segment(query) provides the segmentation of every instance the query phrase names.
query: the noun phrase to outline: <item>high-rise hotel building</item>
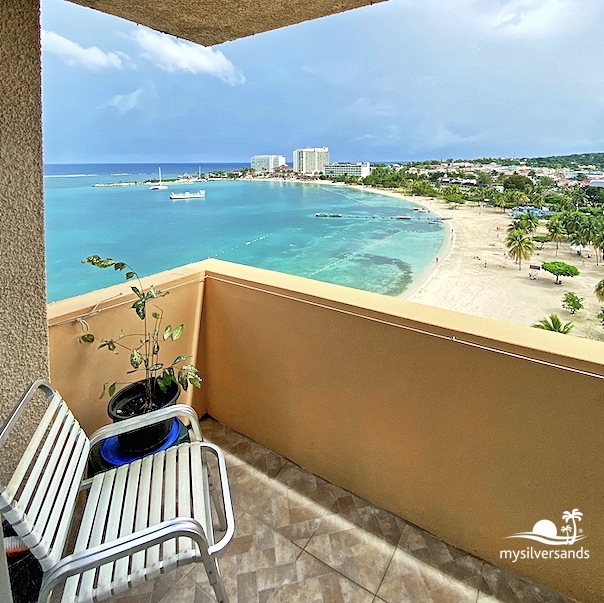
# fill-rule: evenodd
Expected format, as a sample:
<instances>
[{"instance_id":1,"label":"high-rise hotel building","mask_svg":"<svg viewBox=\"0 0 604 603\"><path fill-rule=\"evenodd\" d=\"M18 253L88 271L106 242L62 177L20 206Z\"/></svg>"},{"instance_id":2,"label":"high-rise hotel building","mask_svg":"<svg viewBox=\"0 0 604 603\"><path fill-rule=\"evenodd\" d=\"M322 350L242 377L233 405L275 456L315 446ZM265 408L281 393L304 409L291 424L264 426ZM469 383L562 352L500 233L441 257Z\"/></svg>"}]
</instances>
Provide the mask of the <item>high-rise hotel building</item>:
<instances>
[{"instance_id":1,"label":"high-rise hotel building","mask_svg":"<svg viewBox=\"0 0 604 603\"><path fill-rule=\"evenodd\" d=\"M272 172L277 170L281 165L286 165L286 161L284 156L276 155L260 155L251 157L251 168L261 172Z\"/></svg>"},{"instance_id":2,"label":"high-rise hotel building","mask_svg":"<svg viewBox=\"0 0 604 603\"><path fill-rule=\"evenodd\" d=\"M293 152L293 171L298 173L307 174L314 174L323 173L326 165L329 163L329 151L327 147L321 147L319 148L310 148L298 149Z\"/></svg>"}]
</instances>

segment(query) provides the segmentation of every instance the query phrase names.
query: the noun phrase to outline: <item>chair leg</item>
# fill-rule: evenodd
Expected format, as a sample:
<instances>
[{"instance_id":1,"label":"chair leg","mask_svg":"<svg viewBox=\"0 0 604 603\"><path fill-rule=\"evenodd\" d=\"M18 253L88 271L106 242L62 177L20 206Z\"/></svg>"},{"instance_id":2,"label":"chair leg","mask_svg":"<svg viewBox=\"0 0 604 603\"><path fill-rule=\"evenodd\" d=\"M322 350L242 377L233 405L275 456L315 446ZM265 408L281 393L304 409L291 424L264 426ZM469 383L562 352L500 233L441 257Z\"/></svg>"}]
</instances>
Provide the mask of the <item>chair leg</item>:
<instances>
[{"instance_id":1,"label":"chair leg","mask_svg":"<svg viewBox=\"0 0 604 603\"><path fill-rule=\"evenodd\" d=\"M204 566L205 566L209 581L213 588L218 603L229 603L228 597L220 574L216 558L207 554L202 554Z\"/></svg>"}]
</instances>

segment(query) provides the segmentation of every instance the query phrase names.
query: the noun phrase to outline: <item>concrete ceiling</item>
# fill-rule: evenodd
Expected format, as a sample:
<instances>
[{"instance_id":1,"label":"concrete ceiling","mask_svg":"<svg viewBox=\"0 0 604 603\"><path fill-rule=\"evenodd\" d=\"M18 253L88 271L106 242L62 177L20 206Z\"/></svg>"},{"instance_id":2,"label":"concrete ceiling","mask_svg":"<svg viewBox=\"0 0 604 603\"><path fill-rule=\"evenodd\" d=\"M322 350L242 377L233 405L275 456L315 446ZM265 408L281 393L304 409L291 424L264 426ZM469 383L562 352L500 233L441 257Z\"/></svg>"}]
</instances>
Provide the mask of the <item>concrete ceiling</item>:
<instances>
[{"instance_id":1,"label":"concrete ceiling","mask_svg":"<svg viewBox=\"0 0 604 603\"><path fill-rule=\"evenodd\" d=\"M69 0L77 4L95 9L205 46L209 46L313 19L380 2L385 0L204 0Z\"/></svg>"}]
</instances>

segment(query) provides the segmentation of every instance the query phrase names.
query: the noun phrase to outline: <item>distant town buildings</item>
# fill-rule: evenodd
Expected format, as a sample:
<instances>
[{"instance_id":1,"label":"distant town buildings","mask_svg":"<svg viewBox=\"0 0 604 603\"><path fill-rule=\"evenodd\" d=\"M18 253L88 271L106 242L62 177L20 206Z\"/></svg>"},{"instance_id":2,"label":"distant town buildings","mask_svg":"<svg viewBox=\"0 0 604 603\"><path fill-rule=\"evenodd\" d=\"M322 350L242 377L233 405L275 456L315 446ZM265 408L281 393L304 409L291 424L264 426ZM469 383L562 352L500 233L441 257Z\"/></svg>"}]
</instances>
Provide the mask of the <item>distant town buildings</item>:
<instances>
[{"instance_id":1,"label":"distant town buildings","mask_svg":"<svg viewBox=\"0 0 604 603\"><path fill-rule=\"evenodd\" d=\"M348 162L335 162L326 164L324 171L326 176L344 176L365 177L369 175L371 171L370 164L369 162L358 162L354 163Z\"/></svg>"},{"instance_id":2,"label":"distant town buildings","mask_svg":"<svg viewBox=\"0 0 604 603\"><path fill-rule=\"evenodd\" d=\"M329 151L327 147L321 147L319 148L307 148L294 150L293 155L293 171L298 173L314 175L320 173L324 173L325 167L329 162Z\"/></svg>"},{"instance_id":3,"label":"distant town buildings","mask_svg":"<svg viewBox=\"0 0 604 603\"><path fill-rule=\"evenodd\" d=\"M285 157L280 155L259 155L251 157L251 168L261 172L274 172L281 166L286 164Z\"/></svg>"}]
</instances>

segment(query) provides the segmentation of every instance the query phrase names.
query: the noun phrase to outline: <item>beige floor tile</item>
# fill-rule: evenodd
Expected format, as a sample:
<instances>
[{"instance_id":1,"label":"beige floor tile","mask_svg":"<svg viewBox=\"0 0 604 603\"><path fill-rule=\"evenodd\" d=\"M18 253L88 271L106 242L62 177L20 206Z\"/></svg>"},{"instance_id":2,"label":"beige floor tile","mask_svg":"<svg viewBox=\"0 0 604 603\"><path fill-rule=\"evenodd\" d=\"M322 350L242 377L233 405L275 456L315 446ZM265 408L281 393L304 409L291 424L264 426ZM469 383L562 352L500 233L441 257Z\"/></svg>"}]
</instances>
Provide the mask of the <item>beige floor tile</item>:
<instances>
[{"instance_id":1,"label":"beige floor tile","mask_svg":"<svg viewBox=\"0 0 604 603\"><path fill-rule=\"evenodd\" d=\"M372 603L374 598L372 594L304 551L300 556L291 570L286 583L275 590L266 603Z\"/></svg>"},{"instance_id":2,"label":"beige floor tile","mask_svg":"<svg viewBox=\"0 0 604 603\"><path fill-rule=\"evenodd\" d=\"M253 515L299 546L304 547L316 530L321 521L337 497L336 488L327 482L289 462L268 485L262 495L247 510Z\"/></svg>"},{"instance_id":3,"label":"beige floor tile","mask_svg":"<svg viewBox=\"0 0 604 603\"><path fill-rule=\"evenodd\" d=\"M222 578L231 603L265 603L271 593L286 581L289 573L302 551L299 547L247 513L243 513L238 520L233 540L221 554L218 561ZM207 579L207 575L202 564L199 564L186 576L194 581L206 593L211 595L213 591Z\"/></svg>"},{"instance_id":4,"label":"beige floor tile","mask_svg":"<svg viewBox=\"0 0 604 603\"><path fill-rule=\"evenodd\" d=\"M393 545L389 543L338 515L332 513L326 516L322 521L317 530L304 549L323 562L372 593L376 594L395 549Z\"/></svg>"}]
</instances>

